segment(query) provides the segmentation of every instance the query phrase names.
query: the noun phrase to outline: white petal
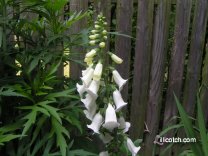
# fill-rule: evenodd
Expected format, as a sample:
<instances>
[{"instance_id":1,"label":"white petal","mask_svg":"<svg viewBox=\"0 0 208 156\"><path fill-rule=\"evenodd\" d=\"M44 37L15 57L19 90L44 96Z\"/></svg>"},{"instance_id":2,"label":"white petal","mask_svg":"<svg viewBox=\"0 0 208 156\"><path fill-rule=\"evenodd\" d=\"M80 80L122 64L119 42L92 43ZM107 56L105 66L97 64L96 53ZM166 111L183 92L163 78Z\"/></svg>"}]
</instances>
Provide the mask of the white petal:
<instances>
[{"instance_id":1,"label":"white petal","mask_svg":"<svg viewBox=\"0 0 208 156\"><path fill-rule=\"evenodd\" d=\"M123 99L120 92L117 90L116 89L113 93L113 99L116 106L116 111L120 111L120 109L122 109L125 105L126 107L127 103L123 101Z\"/></svg>"},{"instance_id":2,"label":"white petal","mask_svg":"<svg viewBox=\"0 0 208 156\"><path fill-rule=\"evenodd\" d=\"M94 131L94 133L98 133L99 134L100 133L99 130L102 124L103 120L103 118L101 114L99 113L97 113L94 117L91 124L86 126Z\"/></svg>"},{"instance_id":3,"label":"white petal","mask_svg":"<svg viewBox=\"0 0 208 156\"><path fill-rule=\"evenodd\" d=\"M115 70L111 73L113 73L113 78L115 82L118 86L119 87L119 91L120 91L124 88L123 87L127 82L127 80L123 79L120 75L117 70Z\"/></svg>"},{"instance_id":4,"label":"white petal","mask_svg":"<svg viewBox=\"0 0 208 156\"><path fill-rule=\"evenodd\" d=\"M99 153L99 156L109 156L108 152L106 151L102 151L104 152Z\"/></svg>"},{"instance_id":5,"label":"white petal","mask_svg":"<svg viewBox=\"0 0 208 156\"><path fill-rule=\"evenodd\" d=\"M116 113L114 108L113 108L112 104L108 104L108 106L106 110L105 117L105 124L104 122L103 127L111 131L115 128L119 126L120 125L117 121Z\"/></svg>"}]
</instances>

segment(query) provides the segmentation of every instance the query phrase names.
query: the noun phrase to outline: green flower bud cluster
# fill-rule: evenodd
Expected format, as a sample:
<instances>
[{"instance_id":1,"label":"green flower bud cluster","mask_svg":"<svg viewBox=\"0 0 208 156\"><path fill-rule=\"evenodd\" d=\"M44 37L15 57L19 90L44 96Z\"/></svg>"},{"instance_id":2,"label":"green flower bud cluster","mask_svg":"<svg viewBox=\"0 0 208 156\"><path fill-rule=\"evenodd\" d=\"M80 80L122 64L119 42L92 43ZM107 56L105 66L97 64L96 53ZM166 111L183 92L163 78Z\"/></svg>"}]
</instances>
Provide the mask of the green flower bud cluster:
<instances>
[{"instance_id":1,"label":"green flower bud cluster","mask_svg":"<svg viewBox=\"0 0 208 156\"><path fill-rule=\"evenodd\" d=\"M106 25L107 27L107 21L106 23L105 18L104 16L100 14L95 22L95 24L93 30L91 30L89 38L90 39L89 43L92 47L93 46L99 45L99 49L100 47L101 49L106 47L106 40L108 39L107 34Z\"/></svg>"}]
</instances>

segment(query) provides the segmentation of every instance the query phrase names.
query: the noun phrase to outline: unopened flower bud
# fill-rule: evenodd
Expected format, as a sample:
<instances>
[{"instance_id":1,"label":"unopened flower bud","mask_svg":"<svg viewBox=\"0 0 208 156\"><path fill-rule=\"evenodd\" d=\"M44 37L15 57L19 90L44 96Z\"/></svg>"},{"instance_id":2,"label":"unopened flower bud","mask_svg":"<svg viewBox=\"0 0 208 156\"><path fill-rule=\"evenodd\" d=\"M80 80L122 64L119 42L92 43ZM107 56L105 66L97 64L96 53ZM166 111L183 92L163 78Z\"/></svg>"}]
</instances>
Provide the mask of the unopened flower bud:
<instances>
[{"instance_id":1,"label":"unopened flower bud","mask_svg":"<svg viewBox=\"0 0 208 156\"><path fill-rule=\"evenodd\" d=\"M91 50L91 51L87 53L85 57L87 58L91 58L95 56L97 51L94 49Z\"/></svg>"},{"instance_id":2,"label":"unopened flower bud","mask_svg":"<svg viewBox=\"0 0 208 156\"><path fill-rule=\"evenodd\" d=\"M124 61L121 59L121 58L114 54L110 53L111 57L111 58L115 63L120 64Z\"/></svg>"},{"instance_id":3,"label":"unopened flower bud","mask_svg":"<svg viewBox=\"0 0 208 156\"><path fill-rule=\"evenodd\" d=\"M105 30L103 30L102 34L105 35L107 34L107 31Z\"/></svg>"},{"instance_id":4,"label":"unopened flower bud","mask_svg":"<svg viewBox=\"0 0 208 156\"><path fill-rule=\"evenodd\" d=\"M93 79L97 81L99 81L101 77L103 68L103 66L100 62L96 65L93 75Z\"/></svg>"},{"instance_id":5,"label":"unopened flower bud","mask_svg":"<svg viewBox=\"0 0 208 156\"><path fill-rule=\"evenodd\" d=\"M93 40L97 38L96 37L95 35L90 35L89 38Z\"/></svg>"},{"instance_id":6,"label":"unopened flower bud","mask_svg":"<svg viewBox=\"0 0 208 156\"><path fill-rule=\"evenodd\" d=\"M106 26L109 24L106 22L102 23Z\"/></svg>"},{"instance_id":7,"label":"unopened flower bud","mask_svg":"<svg viewBox=\"0 0 208 156\"><path fill-rule=\"evenodd\" d=\"M106 41L108 37L107 36L103 36L103 37Z\"/></svg>"},{"instance_id":8,"label":"unopened flower bud","mask_svg":"<svg viewBox=\"0 0 208 156\"><path fill-rule=\"evenodd\" d=\"M101 27L99 25L95 25L95 28L98 29Z\"/></svg>"},{"instance_id":9,"label":"unopened flower bud","mask_svg":"<svg viewBox=\"0 0 208 156\"><path fill-rule=\"evenodd\" d=\"M94 34L100 32L97 30L91 30L91 34L92 32Z\"/></svg>"},{"instance_id":10,"label":"unopened flower bud","mask_svg":"<svg viewBox=\"0 0 208 156\"><path fill-rule=\"evenodd\" d=\"M105 48L106 45L105 42L101 42L99 45L100 48Z\"/></svg>"},{"instance_id":11,"label":"unopened flower bud","mask_svg":"<svg viewBox=\"0 0 208 156\"><path fill-rule=\"evenodd\" d=\"M96 42L95 40L91 40L89 43L90 45L94 46Z\"/></svg>"}]
</instances>

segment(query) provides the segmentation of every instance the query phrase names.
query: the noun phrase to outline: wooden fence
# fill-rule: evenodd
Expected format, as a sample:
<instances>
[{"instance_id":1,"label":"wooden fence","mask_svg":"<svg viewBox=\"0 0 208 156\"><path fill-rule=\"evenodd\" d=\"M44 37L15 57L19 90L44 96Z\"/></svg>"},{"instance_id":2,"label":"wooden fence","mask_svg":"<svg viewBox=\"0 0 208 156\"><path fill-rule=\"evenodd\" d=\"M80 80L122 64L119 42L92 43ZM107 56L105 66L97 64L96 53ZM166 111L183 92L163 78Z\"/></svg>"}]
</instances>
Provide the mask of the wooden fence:
<instances>
[{"instance_id":1,"label":"wooden fence","mask_svg":"<svg viewBox=\"0 0 208 156\"><path fill-rule=\"evenodd\" d=\"M97 13L102 12L107 17L110 27L116 19L116 31L125 34L137 37L133 39L121 36L116 36L114 45L110 44L108 48L112 51L115 51L118 55L124 59L124 62L118 69L125 78L132 77L123 94L124 98L130 102L130 120L132 125L130 131L130 136L134 139L143 139L143 147L142 156L151 156L155 146L153 143L157 134L163 129L177 122L176 120L170 120L177 115L177 110L173 92L182 101L187 111L191 116L195 117L195 111L196 95L202 85L201 94L202 103L207 121L208 119L208 89L204 86L208 85L208 50L205 55L205 43L207 40L208 0L176 0L172 1L168 0L116 0L91 0L88 4L87 0L71 0L70 5L73 10L86 10L87 6L91 5L95 8ZM72 65L72 78L79 78L79 73L74 72L74 68L77 71L76 65ZM174 154L174 150L167 150L166 156ZM81 29L82 21L75 26L77 32L77 27ZM168 137L173 137L174 133L172 131L167 134ZM116 12L111 8L116 6Z\"/></svg>"}]
</instances>

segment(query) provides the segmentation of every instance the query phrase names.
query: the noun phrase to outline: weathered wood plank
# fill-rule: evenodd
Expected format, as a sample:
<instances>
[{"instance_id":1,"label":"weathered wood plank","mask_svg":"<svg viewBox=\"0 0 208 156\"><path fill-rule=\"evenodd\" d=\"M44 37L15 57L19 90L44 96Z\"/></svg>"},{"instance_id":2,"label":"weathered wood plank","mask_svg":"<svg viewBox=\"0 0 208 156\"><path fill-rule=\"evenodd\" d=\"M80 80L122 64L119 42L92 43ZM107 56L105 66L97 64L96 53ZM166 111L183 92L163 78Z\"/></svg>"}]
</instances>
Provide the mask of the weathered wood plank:
<instances>
[{"instance_id":1,"label":"weathered wood plank","mask_svg":"<svg viewBox=\"0 0 208 156\"><path fill-rule=\"evenodd\" d=\"M203 52L205 41L206 28L207 24L208 16L208 1L206 0L197 0L196 3L195 13L194 16L193 27L190 51L187 69L186 81L185 83L184 98L183 103L187 112L192 116L194 115L196 96L198 90L199 84L199 80L201 71L202 61Z\"/></svg>"},{"instance_id":2,"label":"weathered wood plank","mask_svg":"<svg viewBox=\"0 0 208 156\"><path fill-rule=\"evenodd\" d=\"M171 4L176 4L176 1L178 0L170 0ZM154 0L154 3L157 4L159 3L159 0ZM113 4L114 3L117 3L117 0L111 0ZM135 0L132 2L137 3L138 3L138 0ZM94 2L96 0L90 0L90 2Z\"/></svg>"},{"instance_id":3,"label":"weathered wood plank","mask_svg":"<svg viewBox=\"0 0 208 156\"><path fill-rule=\"evenodd\" d=\"M132 22L133 4L133 0L127 0L129 1L123 0L118 0L117 5L117 25L116 32L120 32L119 33L131 36L132 32ZM131 53L131 38L129 38L121 36L116 36L115 41L115 53L124 60L122 64L117 67L118 70L124 78L129 78L130 57ZM124 98L126 102L128 98L128 83L127 83L124 88L122 92L123 98Z\"/></svg>"},{"instance_id":4,"label":"weathered wood plank","mask_svg":"<svg viewBox=\"0 0 208 156\"><path fill-rule=\"evenodd\" d=\"M85 11L88 9L88 0L70 0L70 12L74 12ZM81 74L81 68L77 63L71 62L70 63L70 77L73 79L78 79ZM82 29L85 28L85 27L87 23L86 19L82 19L74 24L71 29L71 32L74 34L81 32ZM71 49L72 54L73 53L76 53L76 59L82 58L81 52L83 52L85 48L76 46L76 49L75 47Z\"/></svg>"},{"instance_id":5,"label":"weathered wood plank","mask_svg":"<svg viewBox=\"0 0 208 156\"><path fill-rule=\"evenodd\" d=\"M185 56L187 49L190 23L190 19L192 4L192 0L177 0L176 18L174 36L174 41L173 50L171 56L170 66L169 73L169 78L167 92L166 98L164 115L163 126L164 129L171 125L175 124L175 120L171 120L173 117L177 115L177 110L174 98L174 93L179 99L181 96L182 86L183 80L184 66ZM165 136L168 137L173 137L173 131L171 131ZM172 150L168 150L165 155L170 156ZM163 148L162 149L166 148L166 146L162 146L165 147Z\"/></svg>"},{"instance_id":6,"label":"weathered wood plank","mask_svg":"<svg viewBox=\"0 0 208 156\"><path fill-rule=\"evenodd\" d=\"M150 83L149 96L147 108L147 117L146 122L150 132L146 135L145 140L145 149L144 156L150 156L153 150L154 143L153 145L153 143L158 132L160 117L163 86L165 64L166 60L167 46L167 41L169 26L169 22L170 8L171 4L170 1L165 0L161 0L158 6L156 13L155 22L153 42L152 59L151 70Z\"/></svg>"},{"instance_id":7,"label":"weathered wood plank","mask_svg":"<svg viewBox=\"0 0 208 156\"><path fill-rule=\"evenodd\" d=\"M136 47L135 54L133 84L132 100L130 118L132 126L131 125L130 134L131 138L136 139L141 138L143 137L144 129L144 125L146 109L147 101L148 97L149 81L150 57L151 57L151 48L153 20L153 8L154 4L152 0L138 0L138 9L137 26L137 30Z\"/></svg>"},{"instance_id":8,"label":"weathered wood plank","mask_svg":"<svg viewBox=\"0 0 208 156\"><path fill-rule=\"evenodd\" d=\"M208 103L207 99L208 95L208 43L207 41L206 48L206 54L205 56L203 69L202 74L202 83L200 95L201 100L202 104L202 107L204 111L206 125L207 123L208 125L207 121L208 123Z\"/></svg>"}]
</instances>

